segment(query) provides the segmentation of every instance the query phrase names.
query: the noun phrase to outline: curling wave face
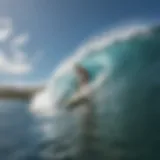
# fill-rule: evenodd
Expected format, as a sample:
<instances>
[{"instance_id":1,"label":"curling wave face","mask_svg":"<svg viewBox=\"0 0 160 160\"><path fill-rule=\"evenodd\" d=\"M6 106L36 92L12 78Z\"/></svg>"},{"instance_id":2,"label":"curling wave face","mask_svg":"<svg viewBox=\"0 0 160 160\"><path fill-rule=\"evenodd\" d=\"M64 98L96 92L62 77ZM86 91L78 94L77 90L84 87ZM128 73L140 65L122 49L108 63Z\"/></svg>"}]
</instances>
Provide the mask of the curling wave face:
<instances>
[{"instance_id":1,"label":"curling wave face","mask_svg":"<svg viewBox=\"0 0 160 160\"><path fill-rule=\"evenodd\" d=\"M55 116L59 115L60 119L68 125L61 133L65 134L70 126L75 126L75 124L70 125L76 117L71 117L71 114L64 111L65 105L60 105L62 100L70 98L76 90L74 86L76 80L73 69L74 64L78 63L84 66L92 76L91 82L96 89L94 90L93 95L94 102L97 107L97 114L100 118L98 122L99 129L98 129L101 134L100 138L104 140L101 144L104 157L117 158L124 157L132 159L136 158L141 160L145 157L153 158L155 155L159 157L156 146L160 146L160 144L157 140L159 136L159 128L158 124L160 120L159 109L160 102L158 96L160 92L160 79L158 74L160 69L160 27L135 26L130 27L126 27L111 31L112 32L107 32L99 36L91 38L91 40L77 50L73 57L70 57L57 68L46 87L45 91L48 95L48 101L50 101L50 105L48 107L48 112L52 111ZM54 126L56 131L60 124L57 120L57 125ZM45 103L43 108L45 111ZM34 108L33 104L30 108ZM149 148L155 148L152 150Z\"/></svg>"}]
</instances>

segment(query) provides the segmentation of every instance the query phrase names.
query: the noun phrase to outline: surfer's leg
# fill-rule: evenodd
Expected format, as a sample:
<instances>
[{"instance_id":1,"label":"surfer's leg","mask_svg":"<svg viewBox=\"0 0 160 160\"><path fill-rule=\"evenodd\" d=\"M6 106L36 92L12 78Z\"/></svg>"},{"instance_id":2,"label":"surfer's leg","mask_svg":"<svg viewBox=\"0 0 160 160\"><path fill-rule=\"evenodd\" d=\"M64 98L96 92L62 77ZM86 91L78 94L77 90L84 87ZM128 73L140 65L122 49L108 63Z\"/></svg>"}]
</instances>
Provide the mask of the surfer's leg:
<instances>
[{"instance_id":1,"label":"surfer's leg","mask_svg":"<svg viewBox=\"0 0 160 160\"><path fill-rule=\"evenodd\" d=\"M81 125L82 130L81 135L81 139L80 146L81 154L86 157L90 157L93 156L94 158L93 154L97 153L96 149L96 145L97 141L96 140L96 124L95 124L96 122L94 109L94 105L89 101L87 101L84 106L85 111L86 111L83 116L82 118Z\"/></svg>"}]
</instances>

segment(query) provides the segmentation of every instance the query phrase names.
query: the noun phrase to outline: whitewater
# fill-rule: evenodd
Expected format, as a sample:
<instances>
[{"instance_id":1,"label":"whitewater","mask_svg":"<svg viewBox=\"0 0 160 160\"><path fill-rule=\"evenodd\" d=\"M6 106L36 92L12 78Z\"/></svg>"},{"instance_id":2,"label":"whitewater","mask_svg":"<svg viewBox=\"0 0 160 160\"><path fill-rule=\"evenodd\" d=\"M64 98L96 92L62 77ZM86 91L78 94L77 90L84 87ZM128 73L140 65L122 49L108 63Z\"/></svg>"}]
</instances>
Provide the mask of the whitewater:
<instances>
[{"instance_id":1,"label":"whitewater","mask_svg":"<svg viewBox=\"0 0 160 160\"><path fill-rule=\"evenodd\" d=\"M67 140L71 138L68 134L72 130L72 138L78 139L76 132L80 132L79 122L84 116L80 114L82 110L78 108L73 112L67 112L65 104L60 102L70 99L76 91L76 79L74 71L74 65L78 63L85 67L91 75L90 86L84 88L84 94L91 94L92 100L96 108L98 128L97 128L99 136L102 141L100 144L101 151L104 158L114 159L119 158L134 159L143 159L143 157L152 157L152 151L148 152L149 148L154 148L154 144L158 135L155 131L158 130L158 126L153 125L156 123L152 116L156 115L157 121L160 120L158 114L158 106L160 103L157 98L158 91L158 87L160 83L160 79L158 75L158 69L160 69L160 30L158 26L138 25L134 25L130 26L125 26L111 30L97 36L92 37L72 54L72 56L63 61L52 74L52 75L48 82L44 91L35 95L31 102L30 109L32 113L39 117L45 117L53 119L52 130L44 134L51 134L55 138L65 136ZM74 145L68 148L63 155L76 153Z\"/></svg>"}]
</instances>

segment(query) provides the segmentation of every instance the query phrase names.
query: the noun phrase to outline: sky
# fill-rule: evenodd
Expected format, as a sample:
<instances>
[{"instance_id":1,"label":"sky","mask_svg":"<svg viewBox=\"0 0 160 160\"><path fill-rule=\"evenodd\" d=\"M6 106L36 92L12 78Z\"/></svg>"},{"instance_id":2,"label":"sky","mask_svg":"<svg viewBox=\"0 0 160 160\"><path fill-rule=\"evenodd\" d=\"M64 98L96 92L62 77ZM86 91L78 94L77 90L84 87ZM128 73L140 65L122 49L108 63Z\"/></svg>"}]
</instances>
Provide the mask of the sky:
<instances>
[{"instance_id":1,"label":"sky","mask_svg":"<svg viewBox=\"0 0 160 160\"><path fill-rule=\"evenodd\" d=\"M67 57L75 52L75 51L85 40L94 35L105 31L106 29L124 22L135 21L150 21L158 20L160 17L160 1L156 0L90 0L0 0L0 84L7 83L40 83L48 79L55 68L58 65Z\"/></svg>"}]
</instances>

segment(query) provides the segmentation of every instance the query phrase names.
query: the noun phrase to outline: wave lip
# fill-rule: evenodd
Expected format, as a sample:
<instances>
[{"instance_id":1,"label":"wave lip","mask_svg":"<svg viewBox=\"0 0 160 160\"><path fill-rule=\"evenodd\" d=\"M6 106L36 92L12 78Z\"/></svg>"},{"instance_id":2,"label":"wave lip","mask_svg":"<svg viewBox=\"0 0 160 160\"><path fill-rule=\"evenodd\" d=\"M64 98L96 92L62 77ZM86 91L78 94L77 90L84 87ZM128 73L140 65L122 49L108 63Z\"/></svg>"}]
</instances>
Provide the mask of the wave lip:
<instances>
[{"instance_id":1,"label":"wave lip","mask_svg":"<svg viewBox=\"0 0 160 160\"><path fill-rule=\"evenodd\" d=\"M110 31L105 32L102 34L101 34L98 36L91 37L87 42L76 50L71 57L68 58L57 67L55 71L54 69L53 75L50 77L53 77L49 80L51 81L55 80L53 79L60 76L68 72L72 71L74 64L79 62L83 60L86 57L91 54L95 54L96 51L98 55L100 53L98 52L108 46L112 45L113 44L117 41L123 41L128 39L134 36L141 34L148 34L150 30L146 25L135 25L133 26L128 26L114 29Z\"/></svg>"}]
</instances>

